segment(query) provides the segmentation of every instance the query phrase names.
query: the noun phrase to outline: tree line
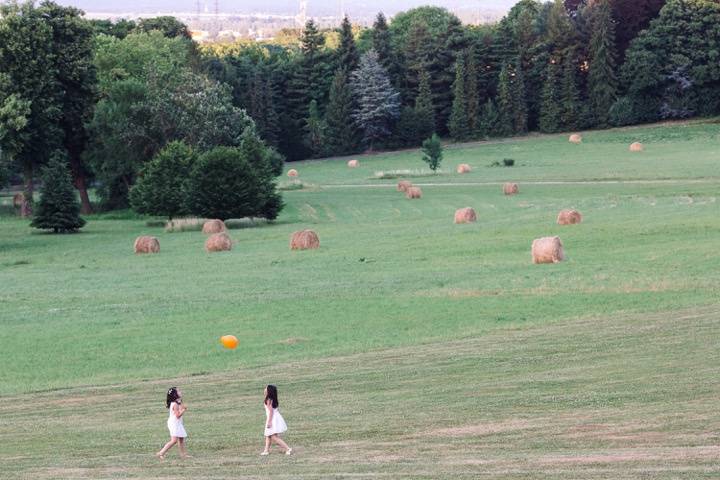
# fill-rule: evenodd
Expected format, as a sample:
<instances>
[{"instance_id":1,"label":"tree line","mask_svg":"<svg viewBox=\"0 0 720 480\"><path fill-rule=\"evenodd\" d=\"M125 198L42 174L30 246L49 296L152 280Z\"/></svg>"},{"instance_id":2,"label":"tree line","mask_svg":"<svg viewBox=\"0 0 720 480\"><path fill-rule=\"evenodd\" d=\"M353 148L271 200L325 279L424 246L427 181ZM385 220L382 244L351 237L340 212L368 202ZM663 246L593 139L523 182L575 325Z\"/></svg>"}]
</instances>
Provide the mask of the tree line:
<instances>
[{"instance_id":1,"label":"tree line","mask_svg":"<svg viewBox=\"0 0 720 480\"><path fill-rule=\"evenodd\" d=\"M252 169L246 180L260 189L249 212L276 216L282 202L269 193L284 161L367 151L418 146L434 134L460 141L521 134L530 131L557 132L717 114L720 110L720 64L717 60L720 37L720 3L715 0L556 0L548 2L521 0L496 25L463 25L455 15L439 7L422 7L398 14L390 22L380 12L371 28L358 28L346 17L338 29L322 31L310 20L301 31L284 31L275 42L194 45L185 25L168 16L133 22L88 21L78 9L59 6L49 1L4 4L0 9L0 122L1 180L22 174L28 196L38 169L52 157L64 158L86 213L91 207L87 187L93 181L103 208L127 208L152 213L163 196L148 193L168 190L157 171L170 165L201 175L196 163L214 148L232 148L240 169ZM181 203L161 214L173 215L197 212L198 179L176 187L187 193Z\"/></svg>"}]
</instances>

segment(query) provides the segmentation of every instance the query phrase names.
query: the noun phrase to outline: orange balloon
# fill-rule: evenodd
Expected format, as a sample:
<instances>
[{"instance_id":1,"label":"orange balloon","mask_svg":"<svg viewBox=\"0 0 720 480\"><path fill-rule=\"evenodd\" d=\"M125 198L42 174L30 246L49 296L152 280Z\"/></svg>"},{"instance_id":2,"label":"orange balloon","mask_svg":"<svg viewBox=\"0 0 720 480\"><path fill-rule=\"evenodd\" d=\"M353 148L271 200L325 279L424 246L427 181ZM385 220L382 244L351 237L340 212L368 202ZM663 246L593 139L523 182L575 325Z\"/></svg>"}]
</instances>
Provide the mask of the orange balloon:
<instances>
[{"instance_id":1,"label":"orange balloon","mask_svg":"<svg viewBox=\"0 0 720 480\"><path fill-rule=\"evenodd\" d=\"M231 335L225 335L220 338L220 340L221 344L226 348L231 349L235 349L238 345L239 341L238 340L235 336Z\"/></svg>"}]
</instances>

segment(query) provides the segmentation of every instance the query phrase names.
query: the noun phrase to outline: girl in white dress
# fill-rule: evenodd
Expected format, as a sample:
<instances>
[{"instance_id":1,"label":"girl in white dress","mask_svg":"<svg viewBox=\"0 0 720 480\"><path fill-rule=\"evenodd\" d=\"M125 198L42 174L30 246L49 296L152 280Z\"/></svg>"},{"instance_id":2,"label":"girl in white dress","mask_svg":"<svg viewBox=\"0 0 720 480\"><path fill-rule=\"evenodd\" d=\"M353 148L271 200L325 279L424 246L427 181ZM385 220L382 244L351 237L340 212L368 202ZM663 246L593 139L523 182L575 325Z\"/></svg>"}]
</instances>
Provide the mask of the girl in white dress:
<instances>
[{"instance_id":1,"label":"girl in white dress","mask_svg":"<svg viewBox=\"0 0 720 480\"><path fill-rule=\"evenodd\" d=\"M264 432L265 438L265 448L261 455L269 455L270 451L271 442L273 442L285 450L285 455L291 455L292 449L282 439L279 435L287 431L287 426L283 418L278 409L279 406L277 388L273 385L268 385L264 391L265 396L264 403L266 414L266 420Z\"/></svg>"},{"instance_id":2,"label":"girl in white dress","mask_svg":"<svg viewBox=\"0 0 720 480\"><path fill-rule=\"evenodd\" d=\"M181 458L189 457L186 451L185 442L187 435L183 423L183 416L188 407L182 403L182 392L174 386L168 390L166 398L166 407L169 411L169 417L167 421L167 425L170 433L170 439L160 451L155 454L158 458L163 459L167 451L177 443L179 448Z\"/></svg>"}]
</instances>

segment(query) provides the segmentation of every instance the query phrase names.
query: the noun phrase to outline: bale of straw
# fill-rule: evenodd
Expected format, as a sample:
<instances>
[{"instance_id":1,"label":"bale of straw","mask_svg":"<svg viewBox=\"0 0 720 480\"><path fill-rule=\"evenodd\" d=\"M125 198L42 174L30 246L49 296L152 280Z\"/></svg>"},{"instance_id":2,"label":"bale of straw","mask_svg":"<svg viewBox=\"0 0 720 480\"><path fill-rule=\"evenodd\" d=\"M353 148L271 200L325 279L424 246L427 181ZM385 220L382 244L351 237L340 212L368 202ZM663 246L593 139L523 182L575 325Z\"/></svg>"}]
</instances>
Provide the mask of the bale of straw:
<instances>
[{"instance_id":1,"label":"bale of straw","mask_svg":"<svg viewBox=\"0 0 720 480\"><path fill-rule=\"evenodd\" d=\"M555 236L553 237L546 237L535 239L532 244L532 259L534 264L557 263L564 260L564 254L562 242L559 237Z\"/></svg>"},{"instance_id":2,"label":"bale of straw","mask_svg":"<svg viewBox=\"0 0 720 480\"><path fill-rule=\"evenodd\" d=\"M203 234L214 234L223 232L227 231L225 223L221 220L217 219L211 219L204 222L202 229Z\"/></svg>"},{"instance_id":3,"label":"bale of straw","mask_svg":"<svg viewBox=\"0 0 720 480\"><path fill-rule=\"evenodd\" d=\"M569 142L574 144L578 144L582 143L582 136L579 134L571 134L569 138Z\"/></svg>"},{"instance_id":4,"label":"bale of straw","mask_svg":"<svg viewBox=\"0 0 720 480\"><path fill-rule=\"evenodd\" d=\"M567 225L578 224L582 222L582 217L581 213L576 210L570 209L566 209L560 211L557 217L557 225Z\"/></svg>"},{"instance_id":5,"label":"bale of straw","mask_svg":"<svg viewBox=\"0 0 720 480\"><path fill-rule=\"evenodd\" d=\"M22 193L16 193L13 197L13 207L17 209L21 208L25 199L24 194Z\"/></svg>"},{"instance_id":6,"label":"bale of straw","mask_svg":"<svg viewBox=\"0 0 720 480\"><path fill-rule=\"evenodd\" d=\"M290 244L290 250L298 250L317 249L320 245L319 237L314 231L306 229L307 230L297 231L291 235Z\"/></svg>"},{"instance_id":7,"label":"bale of straw","mask_svg":"<svg viewBox=\"0 0 720 480\"><path fill-rule=\"evenodd\" d=\"M406 180L402 180L398 182L397 187L397 191L400 192L406 192L408 188L412 187L412 183Z\"/></svg>"},{"instance_id":8,"label":"bale of straw","mask_svg":"<svg viewBox=\"0 0 720 480\"><path fill-rule=\"evenodd\" d=\"M213 234L208 237L205 243L205 250L208 252L213 252L228 251L232 249L232 241L229 235L225 231L220 233Z\"/></svg>"},{"instance_id":9,"label":"bale of straw","mask_svg":"<svg viewBox=\"0 0 720 480\"><path fill-rule=\"evenodd\" d=\"M459 209L455 212L454 221L455 224L459 224L472 223L477 221L477 217L476 213L473 208L469 207Z\"/></svg>"},{"instance_id":10,"label":"bale of straw","mask_svg":"<svg viewBox=\"0 0 720 480\"><path fill-rule=\"evenodd\" d=\"M471 171L472 170L470 165L466 164L461 164L457 166L456 171L457 173L461 174L470 173Z\"/></svg>"},{"instance_id":11,"label":"bale of straw","mask_svg":"<svg viewBox=\"0 0 720 480\"><path fill-rule=\"evenodd\" d=\"M137 237L134 243L134 254L150 254L159 253L160 247L159 241L156 237L150 236L141 236Z\"/></svg>"},{"instance_id":12,"label":"bale of straw","mask_svg":"<svg viewBox=\"0 0 720 480\"><path fill-rule=\"evenodd\" d=\"M422 192L420 188L415 186L408 187L405 193L407 199L418 199L422 198Z\"/></svg>"},{"instance_id":13,"label":"bale of straw","mask_svg":"<svg viewBox=\"0 0 720 480\"><path fill-rule=\"evenodd\" d=\"M359 161L355 159L351 159L353 160L348 161L347 166L350 168L355 168L359 166Z\"/></svg>"},{"instance_id":14,"label":"bale of straw","mask_svg":"<svg viewBox=\"0 0 720 480\"><path fill-rule=\"evenodd\" d=\"M635 142L630 145L629 150L632 152L641 152L644 150L644 146L642 143L638 142Z\"/></svg>"},{"instance_id":15,"label":"bale of straw","mask_svg":"<svg viewBox=\"0 0 720 480\"><path fill-rule=\"evenodd\" d=\"M503 186L503 193L506 195L513 195L519 193L519 189L518 184L514 183L505 183Z\"/></svg>"},{"instance_id":16,"label":"bale of straw","mask_svg":"<svg viewBox=\"0 0 720 480\"><path fill-rule=\"evenodd\" d=\"M290 169L287 174L288 177L297 177L298 175L298 171L294 169Z\"/></svg>"}]
</instances>

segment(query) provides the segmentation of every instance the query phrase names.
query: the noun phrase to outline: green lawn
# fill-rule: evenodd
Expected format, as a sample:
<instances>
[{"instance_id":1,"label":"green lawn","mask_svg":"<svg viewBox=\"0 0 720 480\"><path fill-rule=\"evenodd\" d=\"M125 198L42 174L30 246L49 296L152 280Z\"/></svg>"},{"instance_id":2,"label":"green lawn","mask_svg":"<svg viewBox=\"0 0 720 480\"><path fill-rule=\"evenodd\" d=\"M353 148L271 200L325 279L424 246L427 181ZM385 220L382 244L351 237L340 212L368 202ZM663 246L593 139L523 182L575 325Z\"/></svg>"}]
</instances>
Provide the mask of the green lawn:
<instances>
[{"instance_id":1,"label":"green lawn","mask_svg":"<svg viewBox=\"0 0 720 480\"><path fill-rule=\"evenodd\" d=\"M294 163L308 189L283 192L287 205L277 224L230 231L236 245L231 253L205 254L201 232L166 233L130 216L91 216L82 234L59 236L31 232L26 223L8 215L0 216L0 459L4 478L473 478L716 478L720 473L720 379L720 249L720 124L694 123L585 133L583 145L570 145L564 135L448 148L442 175L412 179L423 186L423 199L410 201L394 190L395 180L372 180L375 171L424 168L416 151L357 157L362 166L348 170L343 159ZM193 459L183 463L173 457L159 465L151 454L166 438L163 391L172 384L183 386L191 409L186 420ZM276 381L297 456L260 458L263 384ZM569 260L558 265L531 265L529 249L534 237L560 235ZM306 227L318 231L322 246L318 251L291 252L287 246L291 232ZM140 234L157 235L162 246L159 256L134 256L131 243ZM571 207L584 213L582 225L561 227L554 224L558 210ZM477 224L453 226L454 210L469 205L478 212ZM232 333L242 342L236 351L223 351L217 338ZM503 197L499 182L519 181L521 194ZM635 139L646 143L646 152L631 154L626 148ZM475 167L467 176L453 173L459 162ZM504 158L516 159L514 168L488 166Z\"/></svg>"}]
</instances>

